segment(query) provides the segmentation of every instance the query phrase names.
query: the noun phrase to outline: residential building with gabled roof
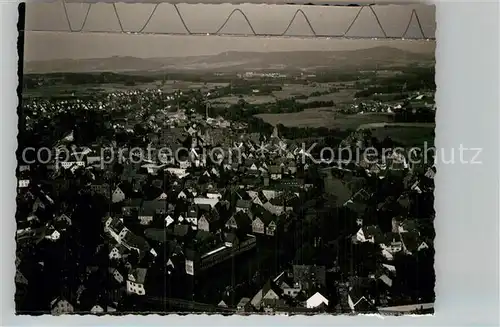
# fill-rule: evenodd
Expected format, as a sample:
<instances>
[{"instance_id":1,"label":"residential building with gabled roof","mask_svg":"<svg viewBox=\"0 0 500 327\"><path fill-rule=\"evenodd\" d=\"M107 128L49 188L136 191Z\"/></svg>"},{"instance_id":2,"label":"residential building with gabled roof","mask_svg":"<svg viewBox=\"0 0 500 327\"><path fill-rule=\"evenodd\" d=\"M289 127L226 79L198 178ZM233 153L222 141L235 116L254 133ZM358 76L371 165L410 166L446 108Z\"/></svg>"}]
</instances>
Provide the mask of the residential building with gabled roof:
<instances>
[{"instance_id":1,"label":"residential building with gabled roof","mask_svg":"<svg viewBox=\"0 0 500 327\"><path fill-rule=\"evenodd\" d=\"M306 308L312 309L317 308L322 305L328 306L329 302L329 300L324 297L321 293L317 292L315 294L310 297L306 300Z\"/></svg>"}]
</instances>

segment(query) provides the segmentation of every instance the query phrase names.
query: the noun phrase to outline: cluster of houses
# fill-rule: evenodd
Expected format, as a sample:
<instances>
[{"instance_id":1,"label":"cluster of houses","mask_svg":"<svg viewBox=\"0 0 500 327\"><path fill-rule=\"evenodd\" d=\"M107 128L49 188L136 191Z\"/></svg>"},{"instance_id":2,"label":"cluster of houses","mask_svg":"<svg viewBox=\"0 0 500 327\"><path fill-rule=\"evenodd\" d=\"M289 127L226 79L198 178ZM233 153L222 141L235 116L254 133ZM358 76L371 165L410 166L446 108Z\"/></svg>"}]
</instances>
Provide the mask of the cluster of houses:
<instances>
[{"instance_id":1,"label":"cluster of houses","mask_svg":"<svg viewBox=\"0 0 500 327\"><path fill-rule=\"evenodd\" d=\"M294 265L289 269L285 270L272 280L268 280L252 297L243 297L236 306L236 310L241 313L256 312L272 313L296 311L297 312L318 312L325 311L329 305L329 301L321 292L326 286L326 280L327 272L324 266ZM226 304L223 300L218 305L225 308Z\"/></svg>"},{"instance_id":2,"label":"cluster of houses","mask_svg":"<svg viewBox=\"0 0 500 327\"><path fill-rule=\"evenodd\" d=\"M31 181L30 165L19 165L19 196L27 203L31 201L33 208L28 216L19 220L21 228L17 232L17 239L38 244L43 238L56 243L66 231L66 226L71 224L71 204L64 204L65 210L40 227L32 228L38 208L56 202L70 189L79 189L78 193L103 198L111 204L110 213L102 218L105 242L109 249L109 260L114 263L109 270L110 277L115 281L115 286L129 294L146 295L145 283L149 262L154 261L160 249L166 247L170 249L167 264L173 274L182 266L182 273L193 275L198 267L206 267L211 258L217 256L215 264L235 254L233 250L243 251L254 246L256 237L274 237L300 198L300 193L310 186L303 181L304 167L298 167L295 159L298 152L294 149L286 152L285 161L280 155L266 156L258 152L261 145L248 138L241 138L239 133L233 136L232 147L228 147L228 152L233 150L241 156L238 161L215 163L191 155L204 146L214 145L214 137L221 126L217 120L212 119L203 125L195 122L183 127L165 127L157 138L152 137L152 142L169 142L173 146L179 145L187 138L193 140L189 160L167 164L159 160L155 162L147 159L140 163L120 162L121 172L114 171L117 162L109 162L101 157L96 146L82 147L71 146L71 150L74 155L62 162L53 161L45 164L49 174L45 181ZM54 313L72 312L76 303L70 304L70 299L61 299L65 305L54 304ZM279 144L275 151L284 151L285 144L276 134L266 143L270 145ZM73 140L73 133L69 133L58 145L70 144ZM52 192L50 196L40 191L36 197L33 189L42 190L47 184ZM208 128L215 133L207 133Z\"/></svg>"},{"instance_id":3,"label":"cluster of houses","mask_svg":"<svg viewBox=\"0 0 500 327\"><path fill-rule=\"evenodd\" d=\"M163 259L166 273L196 275L198 271L217 264L253 247L259 238L272 238L287 228L291 216L302 203L304 193L318 186L308 181L308 172L313 162L303 162L303 149L280 138L276 129L270 137L245 133L244 125L180 112L149 119L147 125L154 130L147 135L147 142L157 148L167 145L176 154L176 149L185 148L182 159L163 156L156 152L140 161L129 159L118 162L106 160L100 155L99 144L71 148L80 155L61 162L50 162L45 165L50 174L45 182L30 180L30 165L20 165L18 191L22 203L29 203L31 207L18 221L17 241L37 244L42 241L57 242L72 224L72 205L56 203L70 189L79 189L78 194L88 194L109 202L109 212L102 219L104 242L108 248L110 264L107 268L112 284L113 301L105 301L92 308L93 313L115 311L121 295L148 296L148 276L155 262ZM272 312L290 309L290 302L295 307L321 311L330 305L324 293L327 271L325 267L295 265L273 280L269 280L257 293L241 300L235 307L239 312L258 311ZM380 250L386 260L376 277L390 288L395 268L389 263L398 251L410 255L431 246L431 241L421 237L415 220L407 217L394 217L392 232L383 234L378 227L364 224L363 213L373 194L365 187L359 187L337 203L359 213L356 223L360 229L351 237L354 244L369 242L380 245ZM429 167L422 180L411 174L411 169L400 154L394 153L388 158L398 164L387 165L356 163L357 169L382 178L387 171L401 171L407 185L407 192L387 201L402 203L408 200L408 193L433 191L428 180L433 179L435 171ZM358 296L352 282L347 286L346 299L351 310L357 311L370 300L362 294ZM52 313L72 313L79 302L60 297L54 300ZM51 206L55 202L60 209L53 217L40 223L36 213L45 206ZM202 154L215 147L222 149L216 161ZM324 183L343 188L346 181L333 181L326 178ZM45 194L41 184L49 184L52 194ZM19 269L16 281L28 283ZM73 139L71 134L62 140L62 144L71 144ZM115 128L128 129L117 122ZM384 210L385 202L380 204L378 210ZM117 149L117 142L110 142L111 146ZM228 306L222 300L219 306Z\"/></svg>"},{"instance_id":4,"label":"cluster of houses","mask_svg":"<svg viewBox=\"0 0 500 327\"><path fill-rule=\"evenodd\" d=\"M312 185L301 183L280 184L284 175L293 180L304 170L298 170L294 156L286 162L294 162L293 169L285 171L286 165L272 165L274 158L258 157L256 145L247 140L234 145L246 158L242 163L227 165L223 163L215 165L208 161L200 160L197 165L186 167L157 165L154 169L144 169L148 164L140 166L127 165L113 188L106 184L108 189L105 193L116 208L114 215L106 220L107 232L118 246L113 248L110 257L117 258L122 257L121 251L129 251L131 247L124 238L128 235L136 235L129 230L137 231L148 242L175 249L169 258L173 266L184 266L186 274L194 275L197 270L207 268L254 246L256 237L272 238L287 224L288 216L300 202L300 195ZM148 251L156 253L153 249L142 250L136 247L142 255ZM176 259L183 258L185 262L175 263L174 254ZM189 134L194 127L190 126L185 132ZM102 188L94 186L94 192ZM247 182L251 178L252 183Z\"/></svg>"}]
</instances>

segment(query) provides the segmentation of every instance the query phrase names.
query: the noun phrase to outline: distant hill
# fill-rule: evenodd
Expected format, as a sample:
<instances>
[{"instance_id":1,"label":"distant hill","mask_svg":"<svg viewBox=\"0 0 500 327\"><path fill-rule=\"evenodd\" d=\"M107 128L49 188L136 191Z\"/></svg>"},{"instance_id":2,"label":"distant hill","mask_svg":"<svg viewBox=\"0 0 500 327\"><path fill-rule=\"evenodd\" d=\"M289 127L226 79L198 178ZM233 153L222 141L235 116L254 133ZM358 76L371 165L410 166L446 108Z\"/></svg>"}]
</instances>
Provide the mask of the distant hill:
<instances>
[{"instance_id":1,"label":"distant hill","mask_svg":"<svg viewBox=\"0 0 500 327\"><path fill-rule=\"evenodd\" d=\"M25 73L62 72L102 72L106 71L119 72L157 72L208 71L231 72L253 70L293 71L302 70L313 71L317 69L365 69L422 62L431 62L435 57L431 54L418 54L386 46L348 51L309 51L265 52L240 52L234 51L224 52L216 55L160 58L141 58L116 56L107 58L79 59L80 60L67 59L44 61L31 61L25 62Z\"/></svg>"}]
</instances>

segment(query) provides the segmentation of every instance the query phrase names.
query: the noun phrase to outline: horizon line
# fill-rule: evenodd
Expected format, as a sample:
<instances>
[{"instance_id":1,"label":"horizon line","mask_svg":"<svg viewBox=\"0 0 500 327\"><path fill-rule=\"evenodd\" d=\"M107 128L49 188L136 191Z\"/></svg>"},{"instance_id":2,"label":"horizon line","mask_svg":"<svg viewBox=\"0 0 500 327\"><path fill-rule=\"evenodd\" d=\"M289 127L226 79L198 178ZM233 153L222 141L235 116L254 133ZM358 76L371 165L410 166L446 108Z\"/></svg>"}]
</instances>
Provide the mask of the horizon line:
<instances>
[{"instance_id":1,"label":"horizon line","mask_svg":"<svg viewBox=\"0 0 500 327\"><path fill-rule=\"evenodd\" d=\"M386 48L417 55L434 55L435 52L426 53L416 52L408 50L399 49L399 48L387 45L379 45L381 46L376 46L358 49L346 50L288 50L266 51L261 51L257 50L251 51L246 51L230 50L224 51L214 54L206 54L183 56L167 56L161 57L157 56L149 57L142 57L126 55L115 55L103 57L99 57L79 58L77 59L69 57L67 58L60 58L40 60L27 60L23 57L23 62L42 62L64 60L90 60L99 59L122 58L129 58L149 60L154 59L180 58L197 57L209 57L218 56L227 53L269 53L302 52L354 52L367 50L379 48ZM421 41L420 39L415 41Z\"/></svg>"}]
</instances>

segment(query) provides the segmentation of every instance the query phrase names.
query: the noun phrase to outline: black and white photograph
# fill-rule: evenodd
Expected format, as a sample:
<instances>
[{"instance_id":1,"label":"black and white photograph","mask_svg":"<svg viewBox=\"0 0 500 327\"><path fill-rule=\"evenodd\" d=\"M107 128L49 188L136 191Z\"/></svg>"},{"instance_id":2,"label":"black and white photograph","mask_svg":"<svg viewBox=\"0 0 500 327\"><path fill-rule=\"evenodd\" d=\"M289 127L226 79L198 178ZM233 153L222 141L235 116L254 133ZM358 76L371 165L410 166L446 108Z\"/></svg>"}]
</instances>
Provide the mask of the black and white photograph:
<instances>
[{"instance_id":1,"label":"black and white photograph","mask_svg":"<svg viewBox=\"0 0 500 327\"><path fill-rule=\"evenodd\" d=\"M344 315L369 314L392 315L422 315L434 313L435 290L434 249L434 206L435 146L435 7L423 4L322 6L249 4L89 3L59 1L26 4L19 48L22 71L18 119L15 306L18 315L224 314L229 315Z\"/></svg>"}]
</instances>

